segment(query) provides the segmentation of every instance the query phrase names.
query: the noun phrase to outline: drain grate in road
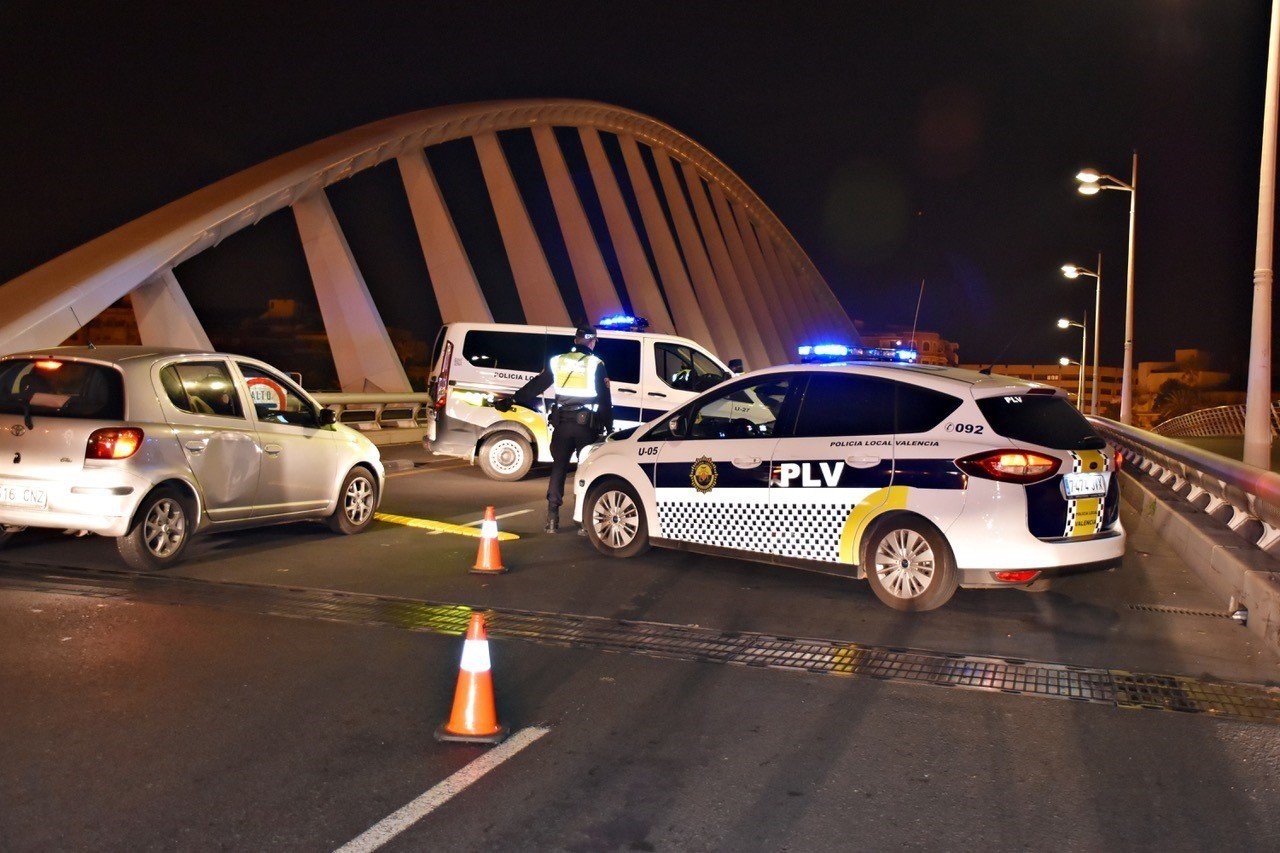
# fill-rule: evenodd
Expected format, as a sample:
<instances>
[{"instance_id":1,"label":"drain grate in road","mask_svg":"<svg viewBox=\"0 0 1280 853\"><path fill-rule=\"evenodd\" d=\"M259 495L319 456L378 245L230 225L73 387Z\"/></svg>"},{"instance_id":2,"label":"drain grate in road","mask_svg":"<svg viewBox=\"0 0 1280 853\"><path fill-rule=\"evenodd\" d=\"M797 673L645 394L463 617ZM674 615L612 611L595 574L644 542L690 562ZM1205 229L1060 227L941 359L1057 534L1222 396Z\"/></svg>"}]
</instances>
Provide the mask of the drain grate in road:
<instances>
[{"instance_id":1,"label":"drain grate in road","mask_svg":"<svg viewBox=\"0 0 1280 853\"><path fill-rule=\"evenodd\" d=\"M741 665L844 676L858 676L1021 695L1060 698L1124 708L1178 711L1280 724L1280 690L1252 684L1210 681L1176 676L1076 667L1059 664L846 643L831 640L787 637L589 616L505 609L483 609L490 637L590 648L662 658ZM361 624L456 636L463 636L473 609L462 605L314 589L217 582L103 570L87 570L9 563L0 565L0 586L92 596L123 597L148 603L204 606L270 615Z\"/></svg>"},{"instance_id":2,"label":"drain grate in road","mask_svg":"<svg viewBox=\"0 0 1280 853\"><path fill-rule=\"evenodd\" d=\"M1216 618L1230 619L1233 615L1229 612L1210 610L1185 608L1152 604L1128 604L1128 608L1136 611Z\"/></svg>"}]
</instances>

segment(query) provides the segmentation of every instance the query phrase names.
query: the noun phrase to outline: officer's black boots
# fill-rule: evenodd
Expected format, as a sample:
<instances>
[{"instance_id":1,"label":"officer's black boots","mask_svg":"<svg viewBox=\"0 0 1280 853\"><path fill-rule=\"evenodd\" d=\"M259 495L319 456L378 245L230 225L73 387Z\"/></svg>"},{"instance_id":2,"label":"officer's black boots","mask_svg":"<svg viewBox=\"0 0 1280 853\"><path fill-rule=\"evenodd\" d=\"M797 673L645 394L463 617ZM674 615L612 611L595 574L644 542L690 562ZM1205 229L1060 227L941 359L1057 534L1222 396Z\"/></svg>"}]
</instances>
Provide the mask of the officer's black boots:
<instances>
[{"instance_id":1,"label":"officer's black boots","mask_svg":"<svg viewBox=\"0 0 1280 853\"><path fill-rule=\"evenodd\" d=\"M544 529L544 533L549 534L554 534L558 533L559 527L559 514L557 509L548 509L547 520Z\"/></svg>"}]
</instances>

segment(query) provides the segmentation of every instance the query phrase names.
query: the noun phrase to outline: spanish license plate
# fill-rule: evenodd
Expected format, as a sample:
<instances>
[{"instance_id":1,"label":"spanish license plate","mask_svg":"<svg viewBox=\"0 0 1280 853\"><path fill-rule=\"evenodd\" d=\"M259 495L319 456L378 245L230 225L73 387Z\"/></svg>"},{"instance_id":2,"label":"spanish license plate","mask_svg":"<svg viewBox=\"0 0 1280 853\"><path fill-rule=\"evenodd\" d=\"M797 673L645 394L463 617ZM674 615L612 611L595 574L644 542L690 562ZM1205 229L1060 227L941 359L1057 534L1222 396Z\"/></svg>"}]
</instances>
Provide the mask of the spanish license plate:
<instances>
[{"instance_id":1,"label":"spanish license plate","mask_svg":"<svg viewBox=\"0 0 1280 853\"><path fill-rule=\"evenodd\" d=\"M22 508L30 508L45 509L47 505L47 493L45 489L10 483L0 482L0 506L8 506Z\"/></svg>"},{"instance_id":2,"label":"spanish license plate","mask_svg":"<svg viewBox=\"0 0 1280 853\"><path fill-rule=\"evenodd\" d=\"M1066 473L1063 478L1063 493L1068 499L1096 497L1106 495L1106 481L1104 475L1100 473Z\"/></svg>"}]
</instances>

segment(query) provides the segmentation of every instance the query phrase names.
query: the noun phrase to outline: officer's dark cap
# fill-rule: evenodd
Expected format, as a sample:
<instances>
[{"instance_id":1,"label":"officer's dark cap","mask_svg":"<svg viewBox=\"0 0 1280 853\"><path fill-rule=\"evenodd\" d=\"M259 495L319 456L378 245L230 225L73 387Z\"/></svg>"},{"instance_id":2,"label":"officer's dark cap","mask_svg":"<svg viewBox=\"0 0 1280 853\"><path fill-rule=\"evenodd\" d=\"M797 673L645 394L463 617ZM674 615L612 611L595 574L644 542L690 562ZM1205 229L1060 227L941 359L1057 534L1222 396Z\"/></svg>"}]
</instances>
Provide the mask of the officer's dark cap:
<instances>
[{"instance_id":1,"label":"officer's dark cap","mask_svg":"<svg viewBox=\"0 0 1280 853\"><path fill-rule=\"evenodd\" d=\"M585 324L577 327L575 331L575 340L583 342L593 340L596 336L596 331L594 327Z\"/></svg>"}]
</instances>

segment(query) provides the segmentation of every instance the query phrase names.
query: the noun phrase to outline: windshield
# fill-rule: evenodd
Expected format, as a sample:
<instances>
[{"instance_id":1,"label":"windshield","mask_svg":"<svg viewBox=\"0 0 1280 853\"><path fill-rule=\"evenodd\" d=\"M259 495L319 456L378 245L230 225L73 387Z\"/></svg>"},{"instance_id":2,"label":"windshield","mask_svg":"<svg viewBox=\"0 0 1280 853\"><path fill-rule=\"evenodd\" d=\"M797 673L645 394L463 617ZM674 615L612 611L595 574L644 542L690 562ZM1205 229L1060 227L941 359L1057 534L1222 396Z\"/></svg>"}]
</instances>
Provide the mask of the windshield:
<instances>
[{"instance_id":1,"label":"windshield","mask_svg":"<svg viewBox=\"0 0 1280 853\"><path fill-rule=\"evenodd\" d=\"M1102 449L1106 443L1096 432L1091 424L1062 396L1022 394L993 397L978 400L977 405L996 433L1014 440L1028 442L1055 449L1069 450Z\"/></svg>"},{"instance_id":2,"label":"windshield","mask_svg":"<svg viewBox=\"0 0 1280 853\"><path fill-rule=\"evenodd\" d=\"M0 362L0 413L105 420L122 420L124 415L124 397L122 376L114 369L104 365L53 359L13 359Z\"/></svg>"}]
</instances>

